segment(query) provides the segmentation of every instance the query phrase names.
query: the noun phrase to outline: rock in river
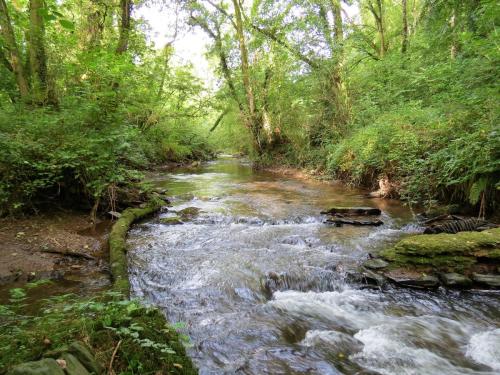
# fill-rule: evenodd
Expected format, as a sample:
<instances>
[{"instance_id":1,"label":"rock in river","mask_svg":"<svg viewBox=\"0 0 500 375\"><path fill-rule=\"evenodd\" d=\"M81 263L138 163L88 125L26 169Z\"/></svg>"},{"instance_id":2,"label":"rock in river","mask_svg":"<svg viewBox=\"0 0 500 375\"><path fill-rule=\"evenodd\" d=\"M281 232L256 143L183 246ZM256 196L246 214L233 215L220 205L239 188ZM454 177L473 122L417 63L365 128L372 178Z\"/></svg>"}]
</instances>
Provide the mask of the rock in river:
<instances>
[{"instance_id":1,"label":"rock in river","mask_svg":"<svg viewBox=\"0 0 500 375\"><path fill-rule=\"evenodd\" d=\"M442 281L445 286L452 288L468 288L472 286L472 280L469 278L463 275L456 273L451 272L453 273L445 273L440 275Z\"/></svg>"},{"instance_id":2,"label":"rock in river","mask_svg":"<svg viewBox=\"0 0 500 375\"><path fill-rule=\"evenodd\" d=\"M474 281L480 284L486 285L492 288L500 288L500 275L482 274L474 273L472 277Z\"/></svg>"},{"instance_id":3,"label":"rock in river","mask_svg":"<svg viewBox=\"0 0 500 375\"><path fill-rule=\"evenodd\" d=\"M386 268L389 264L389 263L380 258L376 258L374 259L370 259L364 262L363 265L365 268L372 269L376 269L374 270Z\"/></svg>"}]
</instances>

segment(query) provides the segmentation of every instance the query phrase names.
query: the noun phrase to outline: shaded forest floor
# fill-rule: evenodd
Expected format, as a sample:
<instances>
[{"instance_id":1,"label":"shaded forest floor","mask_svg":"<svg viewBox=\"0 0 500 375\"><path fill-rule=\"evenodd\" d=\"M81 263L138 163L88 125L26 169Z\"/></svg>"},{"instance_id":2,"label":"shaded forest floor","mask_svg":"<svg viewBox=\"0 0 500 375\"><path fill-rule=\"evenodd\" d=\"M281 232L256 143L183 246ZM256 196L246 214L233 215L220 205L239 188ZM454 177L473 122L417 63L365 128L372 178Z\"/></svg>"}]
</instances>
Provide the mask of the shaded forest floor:
<instances>
[{"instance_id":1,"label":"shaded forest floor","mask_svg":"<svg viewBox=\"0 0 500 375\"><path fill-rule=\"evenodd\" d=\"M98 272L105 272L107 268L107 237L111 224L109 220L100 221L94 228L90 222L88 212L68 210L54 210L19 218L6 218L0 219L0 279L0 285L8 284L16 281L23 282L49 278L54 279L61 278L65 276L76 278L80 275L88 275Z\"/></svg>"}]
</instances>

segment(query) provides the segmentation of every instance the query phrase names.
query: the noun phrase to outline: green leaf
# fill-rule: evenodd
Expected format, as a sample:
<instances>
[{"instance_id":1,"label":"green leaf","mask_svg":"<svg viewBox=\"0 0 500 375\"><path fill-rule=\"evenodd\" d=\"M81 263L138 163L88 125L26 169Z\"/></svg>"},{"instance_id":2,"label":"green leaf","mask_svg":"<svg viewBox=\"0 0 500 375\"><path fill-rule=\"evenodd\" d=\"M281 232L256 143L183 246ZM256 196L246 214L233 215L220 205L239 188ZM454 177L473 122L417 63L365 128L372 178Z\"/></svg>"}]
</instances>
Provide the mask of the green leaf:
<instances>
[{"instance_id":1,"label":"green leaf","mask_svg":"<svg viewBox=\"0 0 500 375\"><path fill-rule=\"evenodd\" d=\"M65 19L59 19L59 24L66 29L71 30L73 31L75 28L75 26L73 22Z\"/></svg>"}]
</instances>

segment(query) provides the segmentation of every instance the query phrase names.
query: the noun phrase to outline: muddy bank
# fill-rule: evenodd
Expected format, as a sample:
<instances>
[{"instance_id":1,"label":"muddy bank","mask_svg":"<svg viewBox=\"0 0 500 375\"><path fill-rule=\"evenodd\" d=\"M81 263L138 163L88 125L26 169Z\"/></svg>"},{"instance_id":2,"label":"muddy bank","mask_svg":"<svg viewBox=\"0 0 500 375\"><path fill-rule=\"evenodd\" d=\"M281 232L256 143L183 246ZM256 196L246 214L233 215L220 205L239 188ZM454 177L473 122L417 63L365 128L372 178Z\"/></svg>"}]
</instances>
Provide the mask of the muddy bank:
<instances>
[{"instance_id":1,"label":"muddy bank","mask_svg":"<svg viewBox=\"0 0 500 375\"><path fill-rule=\"evenodd\" d=\"M78 280L84 278L99 278L106 279L108 274L107 238L111 227L112 222L108 220L101 220L94 227L90 221L88 212L56 210L22 218L4 218L0 220L0 285L44 279L61 279Z\"/></svg>"}]
</instances>

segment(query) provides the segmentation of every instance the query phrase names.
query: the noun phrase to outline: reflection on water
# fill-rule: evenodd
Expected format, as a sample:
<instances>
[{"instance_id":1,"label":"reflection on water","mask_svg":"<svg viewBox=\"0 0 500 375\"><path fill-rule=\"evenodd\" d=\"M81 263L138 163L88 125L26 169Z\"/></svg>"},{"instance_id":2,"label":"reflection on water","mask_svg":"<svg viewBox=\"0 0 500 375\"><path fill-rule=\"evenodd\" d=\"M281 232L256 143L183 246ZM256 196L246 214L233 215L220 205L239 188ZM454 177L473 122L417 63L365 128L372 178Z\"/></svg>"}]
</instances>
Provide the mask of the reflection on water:
<instances>
[{"instance_id":1,"label":"reflection on water","mask_svg":"<svg viewBox=\"0 0 500 375\"><path fill-rule=\"evenodd\" d=\"M342 271L354 267L367 257L367 252L375 252L409 233L417 231L411 212L395 201L367 200L361 191L330 184L289 179L266 173L253 171L249 165L232 159L222 159L195 170L182 170L173 174L155 176L154 181L175 196L173 210L196 206L202 210L191 222L174 226L162 225L155 219L136 227L129 236L131 281L135 295L162 308L171 321L184 321L194 346L188 351L203 374L493 374L500 372L500 300L494 296L442 291L425 292L396 289L383 290L364 290L345 282ZM348 227L336 228L322 224L321 209L336 206L374 206L382 208L384 225L378 228ZM288 275L286 286L269 291L264 288L264 278L270 272Z\"/></svg>"}]
</instances>

